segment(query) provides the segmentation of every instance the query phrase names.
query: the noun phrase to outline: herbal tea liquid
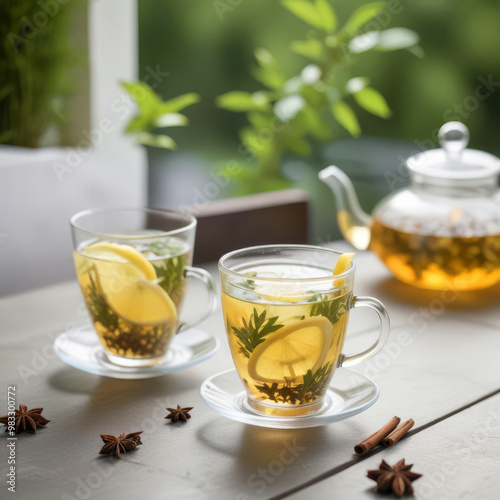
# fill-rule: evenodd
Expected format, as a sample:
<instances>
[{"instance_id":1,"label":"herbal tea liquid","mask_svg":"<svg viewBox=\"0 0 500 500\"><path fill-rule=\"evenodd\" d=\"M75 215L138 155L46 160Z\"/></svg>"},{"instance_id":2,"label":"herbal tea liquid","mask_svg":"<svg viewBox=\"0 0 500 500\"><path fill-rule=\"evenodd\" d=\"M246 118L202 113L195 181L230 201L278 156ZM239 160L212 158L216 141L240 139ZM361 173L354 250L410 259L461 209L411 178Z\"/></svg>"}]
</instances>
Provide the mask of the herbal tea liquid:
<instances>
[{"instance_id":1,"label":"herbal tea liquid","mask_svg":"<svg viewBox=\"0 0 500 500\"><path fill-rule=\"evenodd\" d=\"M500 235L459 236L459 235L422 234L406 231L388 226L375 219L371 229L372 233L370 247L399 279L416 286L432 289L442 289L471 290L491 286L500 280Z\"/></svg>"},{"instance_id":2,"label":"herbal tea liquid","mask_svg":"<svg viewBox=\"0 0 500 500\"><path fill-rule=\"evenodd\" d=\"M178 325L178 314L183 300L185 289L184 269L189 259L190 249L186 244L176 238L169 238L164 241L138 245L126 245L103 242L92 242L85 244L74 253L74 258L77 275L93 324L102 344L111 355L127 358L153 358L164 355Z\"/></svg>"},{"instance_id":3,"label":"herbal tea liquid","mask_svg":"<svg viewBox=\"0 0 500 500\"><path fill-rule=\"evenodd\" d=\"M255 401L292 408L296 405L312 405L325 394L339 360L345 340L350 293L344 289L333 292L312 294L310 290L297 289L296 293L284 295L283 288L279 284L254 287L251 276L270 276L280 278L287 274L290 278L290 265L285 272L279 265L269 265L254 269L245 269L249 277L243 289L234 287L234 292L222 294L222 304L229 344L236 368L241 378L246 385L250 396ZM310 412L310 407L297 409L297 414ZM309 274L306 268L304 277L316 277L312 268ZM258 409L271 414L275 412L272 407Z\"/></svg>"}]
</instances>

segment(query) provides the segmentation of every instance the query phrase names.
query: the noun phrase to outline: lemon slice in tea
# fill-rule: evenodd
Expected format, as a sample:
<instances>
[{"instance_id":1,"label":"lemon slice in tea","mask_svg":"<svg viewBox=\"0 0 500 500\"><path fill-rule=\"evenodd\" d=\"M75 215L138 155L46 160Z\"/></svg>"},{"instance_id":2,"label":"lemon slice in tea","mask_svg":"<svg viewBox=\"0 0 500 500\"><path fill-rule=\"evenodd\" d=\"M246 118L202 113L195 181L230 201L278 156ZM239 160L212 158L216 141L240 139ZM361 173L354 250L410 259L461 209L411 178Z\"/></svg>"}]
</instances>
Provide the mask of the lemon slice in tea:
<instances>
[{"instance_id":1,"label":"lemon slice in tea","mask_svg":"<svg viewBox=\"0 0 500 500\"><path fill-rule=\"evenodd\" d=\"M254 292L265 300L269 302L291 303L306 302L310 298L311 294L304 293L303 289L298 286L294 289L290 286L286 285L281 288L275 284L270 285L260 285L255 287Z\"/></svg>"},{"instance_id":2,"label":"lemon slice in tea","mask_svg":"<svg viewBox=\"0 0 500 500\"><path fill-rule=\"evenodd\" d=\"M152 324L177 321L177 312L174 304L167 292L155 282L157 276L153 265L145 259L143 255L131 246L113 243L101 242L85 248L84 253L95 258L94 263L97 282L109 305L122 319L137 324Z\"/></svg>"},{"instance_id":3,"label":"lemon slice in tea","mask_svg":"<svg viewBox=\"0 0 500 500\"><path fill-rule=\"evenodd\" d=\"M110 260L117 256L133 265L137 270L141 272L145 279L152 281L156 279L156 273L153 265L138 251L134 248L128 245L109 242L100 242L89 246L84 249L84 253L96 255L100 258L111 258Z\"/></svg>"},{"instance_id":4,"label":"lemon slice in tea","mask_svg":"<svg viewBox=\"0 0 500 500\"><path fill-rule=\"evenodd\" d=\"M333 272L333 276L342 274L348 270L350 266L355 253L344 253L340 255ZM344 280L345 279L341 278L334 281L334 287L341 288L344 284Z\"/></svg>"},{"instance_id":5,"label":"lemon slice in tea","mask_svg":"<svg viewBox=\"0 0 500 500\"><path fill-rule=\"evenodd\" d=\"M316 317L309 319L298 321L286 326L274 333L256 348L250 356L248 364L248 373L254 380L273 383L284 383L288 380L297 378L306 374L309 369L314 372L321 367L325 360L329 349L332 332L332 325L325 317Z\"/></svg>"}]
</instances>

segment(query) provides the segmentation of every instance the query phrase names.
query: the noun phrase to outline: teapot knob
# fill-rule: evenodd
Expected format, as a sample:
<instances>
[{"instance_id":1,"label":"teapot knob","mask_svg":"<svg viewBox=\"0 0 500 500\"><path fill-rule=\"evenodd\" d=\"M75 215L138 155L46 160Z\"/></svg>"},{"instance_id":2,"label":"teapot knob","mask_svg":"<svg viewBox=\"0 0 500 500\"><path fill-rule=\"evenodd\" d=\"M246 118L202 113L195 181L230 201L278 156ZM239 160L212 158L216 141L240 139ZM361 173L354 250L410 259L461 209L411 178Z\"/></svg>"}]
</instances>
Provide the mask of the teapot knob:
<instances>
[{"instance_id":1,"label":"teapot knob","mask_svg":"<svg viewBox=\"0 0 500 500\"><path fill-rule=\"evenodd\" d=\"M455 159L459 157L461 153L467 146L469 141L470 135L468 128L463 123L454 121L445 124L440 128L438 136L441 145L443 149L449 157Z\"/></svg>"}]
</instances>

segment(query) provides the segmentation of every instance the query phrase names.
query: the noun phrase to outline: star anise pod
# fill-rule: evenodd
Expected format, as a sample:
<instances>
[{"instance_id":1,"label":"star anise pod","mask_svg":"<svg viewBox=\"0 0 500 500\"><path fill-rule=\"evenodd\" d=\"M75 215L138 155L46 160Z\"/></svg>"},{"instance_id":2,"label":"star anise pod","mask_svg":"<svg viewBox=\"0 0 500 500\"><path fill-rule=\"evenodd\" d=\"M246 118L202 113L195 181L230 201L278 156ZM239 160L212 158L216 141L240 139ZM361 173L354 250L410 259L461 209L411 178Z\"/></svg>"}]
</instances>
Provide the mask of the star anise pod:
<instances>
[{"instance_id":1,"label":"star anise pod","mask_svg":"<svg viewBox=\"0 0 500 500\"><path fill-rule=\"evenodd\" d=\"M141 432L136 432L125 435L124 432L117 437L109 435L100 435L105 444L100 451L100 454L116 454L117 458L121 458L121 453L125 453L136 448L137 446L142 444L140 439L140 435L144 431L139 431Z\"/></svg>"},{"instance_id":2,"label":"star anise pod","mask_svg":"<svg viewBox=\"0 0 500 500\"><path fill-rule=\"evenodd\" d=\"M172 422L175 422L179 420L187 421L192 416L188 413L193 409L193 407L189 407L183 408L179 405L177 405L177 409L171 408L166 408L170 413L164 418L167 419L171 419Z\"/></svg>"},{"instance_id":3,"label":"star anise pod","mask_svg":"<svg viewBox=\"0 0 500 500\"><path fill-rule=\"evenodd\" d=\"M24 431L35 433L37 428L41 428L51 421L41 415L43 408L37 408L30 410L24 405L20 405L19 410L15 409L15 415L16 433L18 434ZM7 426L9 421L9 416L7 415L0 418L0 423Z\"/></svg>"},{"instance_id":4,"label":"star anise pod","mask_svg":"<svg viewBox=\"0 0 500 500\"><path fill-rule=\"evenodd\" d=\"M400 497L404 494L413 494L413 489L411 483L423 475L411 472L412 464L406 466L404 458L393 466L389 466L383 459L378 470L371 470L367 472L367 477L377 482L377 491L387 493L392 491L396 497Z\"/></svg>"}]
</instances>

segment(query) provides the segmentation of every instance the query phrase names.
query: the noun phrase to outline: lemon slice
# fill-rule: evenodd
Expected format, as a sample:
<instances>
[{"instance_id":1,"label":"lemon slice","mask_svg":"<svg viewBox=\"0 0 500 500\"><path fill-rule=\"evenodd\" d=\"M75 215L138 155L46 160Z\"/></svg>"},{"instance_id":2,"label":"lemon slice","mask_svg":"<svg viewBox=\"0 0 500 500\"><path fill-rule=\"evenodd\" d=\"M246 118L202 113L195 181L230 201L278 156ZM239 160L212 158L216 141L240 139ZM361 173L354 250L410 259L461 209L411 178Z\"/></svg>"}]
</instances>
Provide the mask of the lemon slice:
<instances>
[{"instance_id":1,"label":"lemon slice","mask_svg":"<svg viewBox=\"0 0 500 500\"><path fill-rule=\"evenodd\" d=\"M170 322L177 323L177 312L174 304L167 292L156 283L156 273L153 265L145 259L143 255L131 246L113 243L102 242L85 248L84 253L95 258L94 263L97 282L109 305L122 319L140 325Z\"/></svg>"},{"instance_id":2,"label":"lemon slice","mask_svg":"<svg viewBox=\"0 0 500 500\"><path fill-rule=\"evenodd\" d=\"M102 258L109 258L109 255L122 257L126 261L130 262L137 270L141 272L145 279L152 281L156 279L156 273L153 265L138 251L134 248L128 245L120 244L109 242L100 242L89 246L84 249L84 253L97 255Z\"/></svg>"},{"instance_id":3,"label":"lemon slice","mask_svg":"<svg viewBox=\"0 0 500 500\"><path fill-rule=\"evenodd\" d=\"M304 294L303 290L297 287L293 295L294 290L289 286L280 287L276 285L262 285L255 287L254 292L267 301L272 302L291 303L306 302L310 298L310 294Z\"/></svg>"},{"instance_id":4,"label":"lemon slice","mask_svg":"<svg viewBox=\"0 0 500 500\"><path fill-rule=\"evenodd\" d=\"M109 304L112 309L125 320L137 324L154 324L170 322L175 323L177 320L177 314L175 306L168 294L157 284L151 283L138 277L137 281L133 284L125 288L119 293L107 294L103 285L103 289Z\"/></svg>"},{"instance_id":5,"label":"lemon slice","mask_svg":"<svg viewBox=\"0 0 500 500\"><path fill-rule=\"evenodd\" d=\"M339 258L334 269L333 276L342 274L347 271L355 254L356 253L343 253ZM342 278L334 281L334 287L341 288L344 284L345 280Z\"/></svg>"},{"instance_id":6,"label":"lemon slice","mask_svg":"<svg viewBox=\"0 0 500 500\"><path fill-rule=\"evenodd\" d=\"M248 367L248 373L255 380L268 383L284 383L288 380L295 379L306 374L308 370L315 371L323 365L329 349L332 332L332 325L325 317L316 317L310 319L298 321L279 330L258 346L250 356Z\"/></svg>"}]
</instances>

